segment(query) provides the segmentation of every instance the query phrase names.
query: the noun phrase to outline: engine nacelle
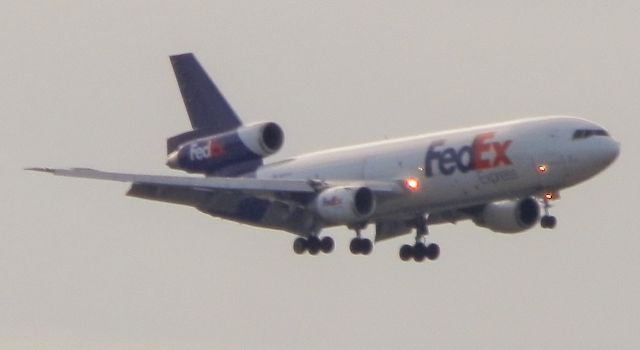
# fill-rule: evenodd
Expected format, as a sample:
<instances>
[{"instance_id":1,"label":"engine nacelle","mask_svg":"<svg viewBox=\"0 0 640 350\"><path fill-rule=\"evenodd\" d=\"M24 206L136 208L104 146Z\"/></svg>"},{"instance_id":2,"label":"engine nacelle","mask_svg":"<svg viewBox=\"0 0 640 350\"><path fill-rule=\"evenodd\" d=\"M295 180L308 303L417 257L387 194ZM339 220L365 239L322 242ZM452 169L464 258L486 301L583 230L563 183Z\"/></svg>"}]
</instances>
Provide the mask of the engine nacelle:
<instances>
[{"instance_id":1,"label":"engine nacelle","mask_svg":"<svg viewBox=\"0 0 640 350\"><path fill-rule=\"evenodd\" d=\"M254 153L262 157L266 157L275 153L280 150L284 142L284 133L278 124L271 122L264 122L241 127L237 129L237 135L245 146Z\"/></svg>"},{"instance_id":2,"label":"engine nacelle","mask_svg":"<svg viewBox=\"0 0 640 350\"><path fill-rule=\"evenodd\" d=\"M360 222L365 220L374 213L376 206L375 196L372 190L366 187L333 187L322 191L317 197L314 204L315 210L320 218L332 224L347 224Z\"/></svg>"},{"instance_id":3,"label":"engine nacelle","mask_svg":"<svg viewBox=\"0 0 640 350\"><path fill-rule=\"evenodd\" d=\"M524 199L516 200L509 200L486 204L481 213L477 216L473 218L474 223L479 226L487 228L495 232L504 233L518 233L526 230L534 226L538 221L540 214L540 208L537 202L534 198L529 197Z\"/></svg>"},{"instance_id":4,"label":"engine nacelle","mask_svg":"<svg viewBox=\"0 0 640 350\"><path fill-rule=\"evenodd\" d=\"M242 170L251 171L254 164L261 164L261 159L275 153L282 147L284 140L284 134L282 130L276 123L266 122L240 127L235 130L203 137L187 142L179 146L177 150L170 154L167 163L169 167L193 173L199 173L216 174L232 167Z\"/></svg>"}]
</instances>

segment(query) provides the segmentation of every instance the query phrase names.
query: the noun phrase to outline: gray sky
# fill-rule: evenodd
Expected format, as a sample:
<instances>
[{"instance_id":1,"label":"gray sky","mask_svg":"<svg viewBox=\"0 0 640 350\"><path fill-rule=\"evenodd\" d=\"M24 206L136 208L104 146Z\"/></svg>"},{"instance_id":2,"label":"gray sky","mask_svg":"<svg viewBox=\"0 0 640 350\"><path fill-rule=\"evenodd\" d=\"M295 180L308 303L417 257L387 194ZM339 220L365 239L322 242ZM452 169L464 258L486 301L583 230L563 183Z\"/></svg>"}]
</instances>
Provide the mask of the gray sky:
<instances>
[{"instance_id":1,"label":"gray sky","mask_svg":"<svg viewBox=\"0 0 640 350\"><path fill-rule=\"evenodd\" d=\"M637 162L640 77L640 6L639 2L475 1L351 1L345 2L239 1L9 1L0 11L1 74L0 186L0 348L25 349L211 349L392 349L446 348L453 349L566 349L639 348L640 303ZM372 257L351 256L346 247L353 234L342 228L325 231L336 239L337 250L329 256L295 256L291 250L292 236L211 218L189 208L123 197L125 184L59 178L21 171L24 166L88 166L102 169L166 174L164 138L187 130L189 126L167 55L193 50L245 121L273 120L286 130L286 145L273 160L323 148L538 115L565 114L582 116L604 125L622 144L622 156L608 171L580 186L564 191L553 212L560 220L555 232L537 228L517 236L499 235L466 223L433 227L431 239L441 245L442 255L438 263L401 263L396 249L413 238L406 236L377 246Z\"/></svg>"}]
</instances>

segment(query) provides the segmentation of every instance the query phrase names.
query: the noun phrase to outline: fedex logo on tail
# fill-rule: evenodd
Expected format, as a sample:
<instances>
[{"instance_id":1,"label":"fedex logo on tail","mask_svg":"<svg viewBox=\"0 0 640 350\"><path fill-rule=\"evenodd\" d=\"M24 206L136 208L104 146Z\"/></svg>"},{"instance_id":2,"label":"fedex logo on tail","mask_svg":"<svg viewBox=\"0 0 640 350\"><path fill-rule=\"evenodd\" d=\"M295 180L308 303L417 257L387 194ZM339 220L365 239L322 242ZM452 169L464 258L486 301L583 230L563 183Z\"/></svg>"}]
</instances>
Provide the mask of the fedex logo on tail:
<instances>
[{"instance_id":1,"label":"fedex logo on tail","mask_svg":"<svg viewBox=\"0 0 640 350\"><path fill-rule=\"evenodd\" d=\"M493 141L495 134L494 132L488 132L476 136L471 145L466 145L456 149L452 147L444 148L445 140L439 140L432 143L429 147L426 156L425 165L426 177L433 177L436 169L440 174L449 176L457 171L466 173L472 170L476 171L511 165L511 159L508 157L507 152L513 141L512 140L500 141Z\"/></svg>"},{"instance_id":2,"label":"fedex logo on tail","mask_svg":"<svg viewBox=\"0 0 640 350\"><path fill-rule=\"evenodd\" d=\"M208 159L213 159L221 157L225 152L224 146L220 143L214 140L210 140L203 143L194 143L189 146L189 156L190 160L194 161L198 161Z\"/></svg>"}]
</instances>

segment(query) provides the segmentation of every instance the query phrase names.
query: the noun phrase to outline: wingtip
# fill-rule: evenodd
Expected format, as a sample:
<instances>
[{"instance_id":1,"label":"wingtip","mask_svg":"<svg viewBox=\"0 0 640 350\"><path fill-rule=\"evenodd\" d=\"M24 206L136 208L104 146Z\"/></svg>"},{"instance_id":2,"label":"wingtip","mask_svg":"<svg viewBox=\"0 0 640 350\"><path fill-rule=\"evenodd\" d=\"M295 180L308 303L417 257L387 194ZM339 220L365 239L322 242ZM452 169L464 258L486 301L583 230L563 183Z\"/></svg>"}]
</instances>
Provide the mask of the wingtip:
<instances>
[{"instance_id":1,"label":"wingtip","mask_svg":"<svg viewBox=\"0 0 640 350\"><path fill-rule=\"evenodd\" d=\"M55 170L51 168L41 167L27 167L23 169L27 171L33 171L50 173L54 173L55 171Z\"/></svg>"}]
</instances>

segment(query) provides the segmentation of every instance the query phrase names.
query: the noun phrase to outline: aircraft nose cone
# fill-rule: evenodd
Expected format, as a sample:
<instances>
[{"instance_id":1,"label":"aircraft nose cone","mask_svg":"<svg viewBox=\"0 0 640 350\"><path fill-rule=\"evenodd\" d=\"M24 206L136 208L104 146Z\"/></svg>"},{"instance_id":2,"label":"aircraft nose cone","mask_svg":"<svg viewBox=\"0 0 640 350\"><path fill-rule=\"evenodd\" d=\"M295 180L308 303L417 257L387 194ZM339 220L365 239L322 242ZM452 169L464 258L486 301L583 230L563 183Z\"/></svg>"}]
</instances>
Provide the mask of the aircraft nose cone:
<instances>
[{"instance_id":1,"label":"aircraft nose cone","mask_svg":"<svg viewBox=\"0 0 640 350\"><path fill-rule=\"evenodd\" d=\"M618 157L620 153L620 143L612 139L606 151L607 152L607 156L611 161L611 162L615 161Z\"/></svg>"},{"instance_id":2,"label":"aircraft nose cone","mask_svg":"<svg viewBox=\"0 0 640 350\"><path fill-rule=\"evenodd\" d=\"M608 139L607 142L603 143L599 148L600 148L598 153L599 157L598 158L607 166L613 163L618 157L620 153L620 143L612 139Z\"/></svg>"}]
</instances>

